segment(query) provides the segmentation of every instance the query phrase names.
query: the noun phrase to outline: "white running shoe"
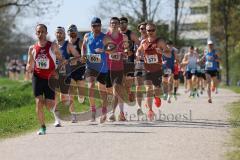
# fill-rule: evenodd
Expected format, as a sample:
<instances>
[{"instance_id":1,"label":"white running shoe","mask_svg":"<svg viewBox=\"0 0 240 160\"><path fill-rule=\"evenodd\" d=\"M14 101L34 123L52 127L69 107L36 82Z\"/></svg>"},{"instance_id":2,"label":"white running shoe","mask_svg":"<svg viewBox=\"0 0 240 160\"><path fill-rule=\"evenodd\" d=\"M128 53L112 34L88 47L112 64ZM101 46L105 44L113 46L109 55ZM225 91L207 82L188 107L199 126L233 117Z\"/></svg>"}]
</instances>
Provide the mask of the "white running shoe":
<instances>
[{"instance_id":1,"label":"white running shoe","mask_svg":"<svg viewBox=\"0 0 240 160\"><path fill-rule=\"evenodd\" d=\"M60 121L55 121L54 126L57 127L61 127L61 125Z\"/></svg>"}]
</instances>

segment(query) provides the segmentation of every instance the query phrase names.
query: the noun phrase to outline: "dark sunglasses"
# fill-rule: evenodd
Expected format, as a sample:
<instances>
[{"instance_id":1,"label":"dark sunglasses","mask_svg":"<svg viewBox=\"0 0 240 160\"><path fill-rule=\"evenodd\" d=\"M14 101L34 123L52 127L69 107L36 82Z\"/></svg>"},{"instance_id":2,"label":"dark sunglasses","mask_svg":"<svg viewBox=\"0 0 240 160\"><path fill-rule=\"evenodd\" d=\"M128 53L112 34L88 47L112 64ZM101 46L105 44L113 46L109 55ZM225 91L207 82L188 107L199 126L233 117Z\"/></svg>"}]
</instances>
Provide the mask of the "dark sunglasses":
<instances>
[{"instance_id":1,"label":"dark sunglasses","mask_svg":"<svg viewBox=\"0 0 240 160\"><path fill-rule=\"evenodd\" d=\"M152 30L147 30L147 32L155 32L155 29L150 29Z\"/></svg>"},{"instance_id":2,"label":"dark sunglasses","mask_svg":"<svg viewBox=\"0 0 240 160\"><path fill-rule=\"evenodd\" d=\"M92 27L100 27L102 25L92 25Z\"/></svg>"},{"instance_id":3,"label":"dark sunglasses","mask_svg":"<svg viewBox=\"0 0 240 160\"><path fill-rule=\"evenodd\" d=\"M140 28L140 30L146 30L146 28Z\"/></svg>"}]
</instances>

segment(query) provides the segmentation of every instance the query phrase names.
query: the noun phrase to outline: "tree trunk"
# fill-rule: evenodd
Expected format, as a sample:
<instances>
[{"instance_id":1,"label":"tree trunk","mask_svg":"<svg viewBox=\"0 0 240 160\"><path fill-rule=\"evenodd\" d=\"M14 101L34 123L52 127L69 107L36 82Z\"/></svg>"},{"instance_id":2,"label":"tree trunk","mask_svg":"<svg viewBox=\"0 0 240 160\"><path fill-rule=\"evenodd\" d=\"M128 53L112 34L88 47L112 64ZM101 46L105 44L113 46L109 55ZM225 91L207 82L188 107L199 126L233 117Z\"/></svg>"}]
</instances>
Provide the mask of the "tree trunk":
<instances>
[{"instance_id":1,"label":"tree trunk","mask_svg":"<svg viewBox=\"0 0 240 160\"><path fill-rule=\"evenodd\" d=\"M141 20L142 22L147 21L148 21L148 16L147 5L147 1L145 0L141 0L142 6L142 12L143 14Z\"/></svg>"},{"instance_id":2,"label":"tree trunk","mask_svg":"<svg viewBox=\"0 0 240 160\"><path fill-rule=\"evenodd\" d=\"M178 20L179 6L179 0L175 0L175 13L174 28L174 44L177 45L178 33Z\"/></svg>"}]
</instances>

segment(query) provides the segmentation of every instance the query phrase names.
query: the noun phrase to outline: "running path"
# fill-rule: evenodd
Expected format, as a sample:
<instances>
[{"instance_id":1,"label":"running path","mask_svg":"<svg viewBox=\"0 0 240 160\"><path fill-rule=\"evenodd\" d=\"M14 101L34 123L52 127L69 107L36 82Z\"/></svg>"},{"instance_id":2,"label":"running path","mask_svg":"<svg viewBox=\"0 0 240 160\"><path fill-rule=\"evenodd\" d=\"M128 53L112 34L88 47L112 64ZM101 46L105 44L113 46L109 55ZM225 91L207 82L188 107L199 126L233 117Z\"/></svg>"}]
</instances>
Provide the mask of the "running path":
<instances>
[{"instance_id":1,"label":"running path","mask_svg":"<svg viewBox=\"0 0 240 160\"><path fill-rule=\"evenodd\" d=\"M230 137L230 126L227 121L229 116L227 110L226 104L236 101L240 99L238 95L228 90L220 89L220 93L213 98L213 104L208 104L206 93L201 98L191 99L183 94L183 90L181 89L178 101L172 100L172 104L163 103L161 110L161 119L164 120L164 114L168 116L164 121L159 121L150 122L144 121L145 117L140 118L139 122L132 114L131 117L132 121L126 122L106 122L105 124L91 123L87 121L83 121L76 124L67 123L61 128L48 127L47 135L43 136L38 136L35 132L22 136L0 141L0 160L41 160L45 159L50 160L103 160L109 159L114 160L131 160L135 159L142 160L154 160L158 159L171 160L224 160L224 153L228 150L227 143ZM127 120L130 120L130 114L136 113L136 107L128 107L124 110L128 112ZM155 107L155 112L160 112ZM159 113L157 118L159 119ZM173 114L175 117L173 120Z\"/></svg>"}]
</instances>

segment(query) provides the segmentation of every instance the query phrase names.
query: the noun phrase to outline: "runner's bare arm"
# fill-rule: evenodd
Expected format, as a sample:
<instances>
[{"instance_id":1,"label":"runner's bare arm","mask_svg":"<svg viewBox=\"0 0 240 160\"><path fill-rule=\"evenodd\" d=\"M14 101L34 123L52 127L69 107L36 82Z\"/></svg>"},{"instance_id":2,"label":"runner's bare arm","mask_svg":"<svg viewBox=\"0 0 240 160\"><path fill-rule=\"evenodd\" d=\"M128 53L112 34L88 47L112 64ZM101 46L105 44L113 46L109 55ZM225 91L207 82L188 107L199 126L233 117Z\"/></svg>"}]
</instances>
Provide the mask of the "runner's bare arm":
<instances>
[{"instance_id":1,"label":"runner's bare arm","mask_svg":"<svg viewBox=\"0 0 240 160\"><path fill-rule=\"evenodd\" d=\"M189 63L188 60L188 54L185 54L183 60L182 61L182 65L187 65Z\"/></svg>"},{"instance_id":2,"label":"runner's bare arm","mask_svg":"<svg viewBox=\"0 0 240 160\"><path fill-rule=\"evenodd\" d=\"M57 44L56 43L52 43L52 50L55 54L57 59L62 60L63 59L60 51Z\"/></svg>"},{"instance_id":3,"label":"runner's bare arm","mask_svg":"<svg viewBox=\"0 0 240 160\"><path fill-rule=\"evenodd\" d=\"M174 56L177 64L179 64L180 63L178 53L177 55L176 51L174 51Z\"/></svg>"},{"instance_id":4,"label":"runner's bare arm","mask_svg":"<svg viewBox=\"0 0 240 160\"><path fill-rule=\"evenodd\" d=\"M87 49L86 45L88 37L87 33L86 35L85 33L83 40L81 48L81 53L82 51L81 56L86 56L87 54Z\"/></svg>"},{"instance_id":5,"label":"runner's bare arm","mask_svg":"<svg viewBox=\"0 0 240 160\"><path fill-rule=\"evenodd\" d=\"M26 67L26 71L28 72L32 72L32 67L34 64L33 49L34 49L33 46L30 46L28 52L28 59Z\"/></svg>"},{"instance_id":6,"label":"runner's bare arm","mask_svg":"<svg viewBox=\"0 0 240 160\"><path fill-rule=\"evenodd\" d=\"M140 61L141 59L141 52L144 52L142 43L141 43L136 52L136 57L137 61Z\"/></svg>"}]
</instances>

